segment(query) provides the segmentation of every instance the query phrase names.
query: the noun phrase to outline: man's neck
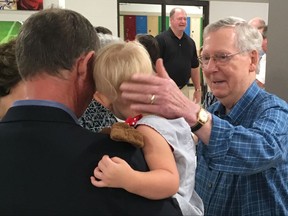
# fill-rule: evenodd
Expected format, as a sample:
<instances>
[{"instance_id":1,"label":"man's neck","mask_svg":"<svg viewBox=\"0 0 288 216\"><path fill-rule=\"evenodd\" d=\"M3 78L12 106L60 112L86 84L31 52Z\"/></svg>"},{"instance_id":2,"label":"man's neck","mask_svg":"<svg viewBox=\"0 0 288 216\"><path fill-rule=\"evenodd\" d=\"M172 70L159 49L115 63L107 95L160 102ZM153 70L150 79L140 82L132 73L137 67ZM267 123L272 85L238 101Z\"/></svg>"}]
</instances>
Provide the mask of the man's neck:
<instances>
[{"instance_id":1,"label":"man's neck","mask_svg":"<svg viewBox=\"0 0 288 216\"><path fill-rule=\"evenodd\" d=\"M172 31L177 38L181 39L184 33L183 31L177 31L171 27L170 27Z\"/></svg>"},{"instance_id":2,"label":"man's neck","mask_svg":"<svg viewBox=\"0 0 288 216\"><path fill-rule=\"evenodd\" d=\"M73 100L72 99L74 95L74 92L73 87L71 84L71 77L65 77L65 80L63 77L57 76L53 76L47 74L47 73L43 73L36 76L25 81L26 91L26 97L27 99L36 100L49 100L64 104L72 110L73 110L74 106ZM69 97L66 96L69 95Z\"/></svg>"}]
</instances>

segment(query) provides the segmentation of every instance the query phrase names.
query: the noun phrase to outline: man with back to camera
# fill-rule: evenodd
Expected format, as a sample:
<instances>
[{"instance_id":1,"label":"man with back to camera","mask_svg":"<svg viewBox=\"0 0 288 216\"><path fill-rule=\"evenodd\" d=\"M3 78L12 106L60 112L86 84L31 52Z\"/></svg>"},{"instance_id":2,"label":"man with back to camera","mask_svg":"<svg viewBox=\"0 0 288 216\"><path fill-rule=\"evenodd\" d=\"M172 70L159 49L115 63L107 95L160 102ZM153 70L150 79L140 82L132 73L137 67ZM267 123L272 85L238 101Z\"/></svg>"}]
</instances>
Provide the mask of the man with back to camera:
<instances>
[{"instance_id":1,"label":"man with back to camera","mask_svg":"<svg viewBox=\"0 0 288 216\"><path fill-rule=\"evenodd\" d=\"M181 8L173 8L170 13L170 25L169 29L156 36L156 38L159 44L160 52L160 57L163 59L164 65L171 79L175 81L178 86L187 97L189 97L189 92L187 87L190 77L192 81L194 86L194 90L193 100L196 100L197 104L201 102L201 88L200 77L199 64L197 54L196 46L194 40L187 35L184 31L187 26L187 15L185 10Z\"/></svg>"},{"instance_id":2,"label":"man with back to camera","mask_svg":"<svg viewBox=\"0 0 288 216\"><path fill-rule=\"evenodd\" d=\"M1 171L0 186L0 215L143 215L182 215L177 202L170 198L158 201L150 200L131 194L122 189L95 188L90 182L90 177L93 173L94 168L103 155L118 156L126 160L132 167L145 172L147 167L141 151L126 143L112 141L107 135L94 133L81 127L77 121L91 101L95 88L92 73L95 53L99 48L99 40L93 27L89 21L81 15L74 11L54 8L41 11L30 16L25 22L20 31L16 44L16 58L20 73L24 80L27 91L27 100L17 100L4 117L0 123L0 167Z\"/></svg>"}]
</instances>

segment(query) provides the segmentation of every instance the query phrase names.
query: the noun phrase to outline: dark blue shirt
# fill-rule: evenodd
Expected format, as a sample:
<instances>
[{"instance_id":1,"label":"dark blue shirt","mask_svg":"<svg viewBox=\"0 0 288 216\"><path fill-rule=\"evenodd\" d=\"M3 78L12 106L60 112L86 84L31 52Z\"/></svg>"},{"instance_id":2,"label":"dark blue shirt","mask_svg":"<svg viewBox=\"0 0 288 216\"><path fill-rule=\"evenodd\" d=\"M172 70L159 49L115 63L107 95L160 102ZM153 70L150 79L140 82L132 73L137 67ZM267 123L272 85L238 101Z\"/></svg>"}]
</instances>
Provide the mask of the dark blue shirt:
<instances>
[{"instance_id":1,"label":"dark blue shirt","mask_svg":"<svg viewBox=\"0 0 288 216\"><path fill-rule=\"evenodd\" d=\"M196 191L203 200L205 212L205 216L236 215L288 215L288 106L286 102L273 95L270 94L259 88L255 81L239 101L238 101L227 115L224 108L219 101L207 108L212 114L212 131L209 144L207 146L200 142L198 146L198 161L196 175Z\"/></svg>"}]
</instances>

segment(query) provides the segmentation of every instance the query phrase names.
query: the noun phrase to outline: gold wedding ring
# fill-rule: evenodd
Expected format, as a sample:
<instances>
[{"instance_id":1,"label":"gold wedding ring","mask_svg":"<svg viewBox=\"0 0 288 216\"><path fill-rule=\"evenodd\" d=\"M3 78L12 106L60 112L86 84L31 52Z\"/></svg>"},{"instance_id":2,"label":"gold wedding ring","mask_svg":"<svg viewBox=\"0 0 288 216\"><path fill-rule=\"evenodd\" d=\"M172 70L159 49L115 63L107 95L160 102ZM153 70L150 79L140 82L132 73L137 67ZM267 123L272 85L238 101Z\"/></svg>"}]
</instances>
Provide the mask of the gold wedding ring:
<instances>
[{"instance_id":1,"label":"gold wedding ring","mask_svg":"<svg viewBox=\"0 0 288 216\"><path fill-rule=\"evenodd\" d=\"M155 102L156 96L153 94L150 99L150 104L153 104Z\"/></svg>"}]
</instances>

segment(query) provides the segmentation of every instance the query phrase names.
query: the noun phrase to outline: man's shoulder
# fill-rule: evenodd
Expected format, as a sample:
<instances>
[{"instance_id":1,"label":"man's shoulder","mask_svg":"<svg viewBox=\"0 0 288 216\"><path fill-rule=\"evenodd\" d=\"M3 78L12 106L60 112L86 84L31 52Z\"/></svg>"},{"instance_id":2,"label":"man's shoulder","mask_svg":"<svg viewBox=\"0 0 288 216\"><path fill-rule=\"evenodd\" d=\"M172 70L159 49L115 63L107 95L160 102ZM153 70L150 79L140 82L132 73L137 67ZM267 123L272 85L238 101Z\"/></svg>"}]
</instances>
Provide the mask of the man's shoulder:
<instances>
[{"instance_id":1,"label":"man's shoulder","mask_svg":"<svg viewBox=\"0 0 288 216\"><path fill-rule=\"evenodd\" d=\"M154 37L159 38L159 37L162 38L167 37L171 37L171 33L172 35L171 31L172 32L170 28L166 30L161 32L157 35Z\"/></svg>"},{"instance_id":2,"label":"man's shoulder","mask_svg":"<svg viewBox=\"0 0 288 216\"><path fill-rule=\"evenodd\" d=\"M155 36L155 37L157 40L161 40L162 38L162 40L166 37L168 36L167 31L163 31L165 32L162 32Z\"/></svg>"},{"instance_id":3,"label":"man's shoulder","mask_svg":"<svg viewBox=\"0 0 288 216\"><path fill-rule=\"evenodd\" d=\"M195 45L195 42L193 38L192 38L184 32L183 36L186 40L187 38L188 43L192 45Z\"/></svg>"}]
</instances>

